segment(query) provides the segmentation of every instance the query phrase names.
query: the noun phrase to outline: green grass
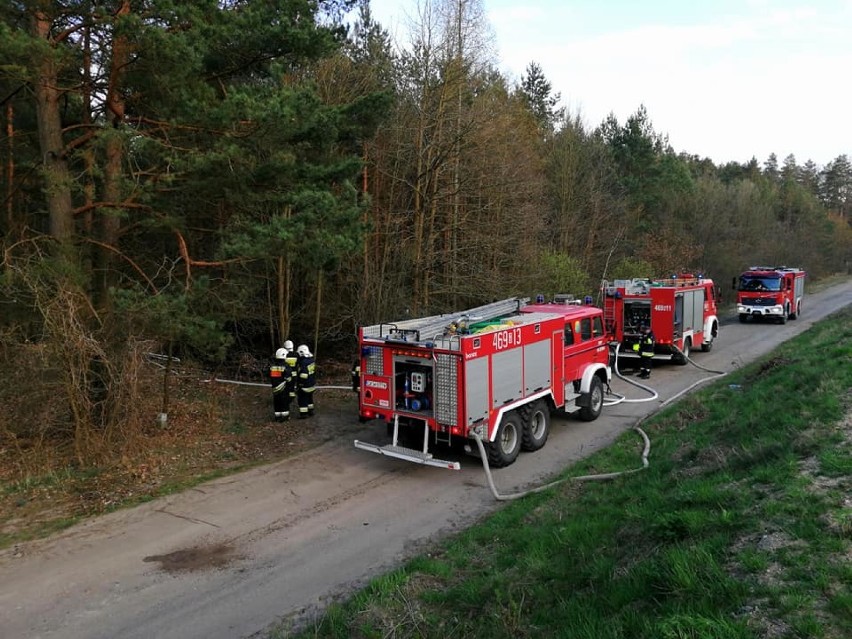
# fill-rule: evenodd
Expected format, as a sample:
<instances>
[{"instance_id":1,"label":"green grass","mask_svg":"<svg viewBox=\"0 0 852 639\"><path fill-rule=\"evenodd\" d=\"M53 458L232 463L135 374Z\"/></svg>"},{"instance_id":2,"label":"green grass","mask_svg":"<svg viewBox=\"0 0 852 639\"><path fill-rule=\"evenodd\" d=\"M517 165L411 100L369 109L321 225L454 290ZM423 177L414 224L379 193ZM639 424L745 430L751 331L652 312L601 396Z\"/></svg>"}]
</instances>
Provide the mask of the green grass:
<instances>
[{"instance_id":1,"label":"green grass","mask_svg":"<svg viewBox=\"0 0 852 639\"><path fill-rule=\"evenodd\" d=\"M852 636L852 554L852 510L848 502L852 480L852 311L846 310L815 326L770 355L662 411L643 425L652 441L650 469L605 483L565 482L547 492L509 503L477 526L443 542L440 548L374 580L347 603L333 605L307 629L295 634L282 624L270 637L414 637L616 639L732 639L766 637L838 638ZM634 466L642 446L634 433L627 433L611 447L566 470L565 477Z\"/></svg>"}]
</instances>

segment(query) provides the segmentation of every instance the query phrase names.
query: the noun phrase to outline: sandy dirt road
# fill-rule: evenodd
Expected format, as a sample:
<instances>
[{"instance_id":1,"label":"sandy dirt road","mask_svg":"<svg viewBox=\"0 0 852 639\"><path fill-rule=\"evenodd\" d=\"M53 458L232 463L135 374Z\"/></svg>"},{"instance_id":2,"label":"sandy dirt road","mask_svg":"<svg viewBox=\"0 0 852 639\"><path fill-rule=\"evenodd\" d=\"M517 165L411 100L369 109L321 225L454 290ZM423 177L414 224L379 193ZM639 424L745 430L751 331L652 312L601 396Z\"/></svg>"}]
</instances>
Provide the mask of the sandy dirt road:
<instances>
[{"instance_id":1,"label":"sandy dirt road","mask_svg":"<svg viewBox=\"0 0 852 639\"><path fill-rule=\"evenodd\" d=\"M88 521L51 538L0 551L0 637L7 639L63 638L230 639L257 635L281 617L315 612L336 595L345 592L497 508L478 459L461 456L462 470L458 472L416 466L353 449L354 438L383 442L385 428L380 423L358 424L353 396L351 437L334 441L290 459L208 483L179 494ZM606 445L661 402L709 374L697 368L668 365L657 367L650 383L661 395L656 402L609 407L597 421L588 424L571 418L554 420L550 438L541 452L522 454L514 465L493 473L499 492L510 493L537 485L570 463ZM724 323L711 353L695 353L693 359L702 366L727 372L762 355L835 310L852 303L852 281L808 297L802 317L783 326ZM612 388L631 397L641 397L640 391L617 379Z\"/></svg>"}]
</instances>

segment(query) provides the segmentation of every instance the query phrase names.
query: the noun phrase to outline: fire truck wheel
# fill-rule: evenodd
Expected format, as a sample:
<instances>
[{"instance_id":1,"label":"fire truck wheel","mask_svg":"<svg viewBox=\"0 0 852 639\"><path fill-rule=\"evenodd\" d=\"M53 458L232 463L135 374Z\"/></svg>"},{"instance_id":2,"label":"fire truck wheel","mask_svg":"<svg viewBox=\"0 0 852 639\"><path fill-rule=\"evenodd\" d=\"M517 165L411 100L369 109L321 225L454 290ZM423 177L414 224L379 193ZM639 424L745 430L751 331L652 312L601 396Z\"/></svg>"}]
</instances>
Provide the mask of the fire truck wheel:
<instances>
[{"instance_id":1,"label":"fire truck wheel","mask_svg":"<svg viewBox=\"0 0 852 639\"><path fill-rule=\"evenodd\" d=\"M522 437L522 422L519 414L515 411L511 411L503 416L494 441L489 443L487 448L489 465L496 468L501 468L512 464L520 453Z\"/></svg>"},{"instance_id":2,"label":"fire truck wheel","mask_svg":"<svg viewBox=\"0 0 852 639\"><path fill-rule=\"evenodd\" d=\"M532 409L528 418L523 426L523 430L522 449L526 451L535 451L541 449L545 444L549 435L550 423L550 410L546 403L542 401L537 401L532 405Z\"/></svg>"},{"instance_id":3,"label":"fire truck wheel","mask_svg":"<svg viewBox=\"0 0 852 639\"><path fill-rule=\"evenodd\" d=\"M711 342L706 342L701 345L701 348L702 352L707 352L711 351L713 344L712 340Z\"/></svg>"},{"instance_id":4,"label":"fire truck wheel","mask_svg":"<svg viewBox=\"0 0 852 639\"><path fill-rule=\"evenodd\" d=\"M681 365L686 365L691 352L691 338L684 338L683 347L681 353L676 355L673 359L676 364Z\"/></svg>"},{"instance_id":5,"label":"fire truck wheel","mask_svg":"<svg viewBox=\"0 0 852 639\"><path fill-rule=\"evenodd\" d=\"M581 419L585 421L593 421L598 418L602 410L604 399L603 385L599 377L595 375L592 379L589 392L590 396L590 400L589 405L581 408L580 413Z\"/></svg>"},{"instance_id":6,"label":"fire truck wheel","mask_svg":"<svg viewBox=\"0 0 852 639\"><path fill-rule=\"evenodd\" d=\"M740 323L746 323L748 319L748 315L746 314L739 314L739 319Z\"/></svg>"}]
</instances>

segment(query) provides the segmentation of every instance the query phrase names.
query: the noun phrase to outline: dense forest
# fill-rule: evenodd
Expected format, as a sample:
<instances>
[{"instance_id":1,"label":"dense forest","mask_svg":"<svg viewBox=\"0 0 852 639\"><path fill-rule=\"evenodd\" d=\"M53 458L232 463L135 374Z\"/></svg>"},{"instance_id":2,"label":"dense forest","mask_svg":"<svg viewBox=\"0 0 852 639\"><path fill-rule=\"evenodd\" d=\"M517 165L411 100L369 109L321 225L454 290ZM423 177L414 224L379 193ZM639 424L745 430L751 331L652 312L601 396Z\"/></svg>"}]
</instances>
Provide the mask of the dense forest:
<instances>
[{"instance_id":1,"label":"dense forest","mask_svg":"<svg viewBox=\"0 0 852 639\"><path fill-rule=\"evenodd\" d=\"M40 433L72 433L81 458L91 448L89 439L133 420L135 381L145 353L168 353L218 366L238 361L243 352L264 357L289 336L312 345L324 356L352 357L356 326L422 313L437 313L517 295L595 293L602 278L652 276L695 268L722 282L753 262L803 266L814 279L847 268L852 257L852 165L845 154L822 166L785 156L716 165L708 159L674 150L642 104L624 123L612 115L593 127L559 107L561 99L534 60L516 84L497 69L480 0L437 0L424 4L406 43L395 43L371 16L367 0L9 0L0 7L0 243L2 254L0 337L7 401L28 387L33 397L63 396L62 410L36 410ZM21 436L25 427L3 423L4 435Z\"/></svg>"}]
</instances>

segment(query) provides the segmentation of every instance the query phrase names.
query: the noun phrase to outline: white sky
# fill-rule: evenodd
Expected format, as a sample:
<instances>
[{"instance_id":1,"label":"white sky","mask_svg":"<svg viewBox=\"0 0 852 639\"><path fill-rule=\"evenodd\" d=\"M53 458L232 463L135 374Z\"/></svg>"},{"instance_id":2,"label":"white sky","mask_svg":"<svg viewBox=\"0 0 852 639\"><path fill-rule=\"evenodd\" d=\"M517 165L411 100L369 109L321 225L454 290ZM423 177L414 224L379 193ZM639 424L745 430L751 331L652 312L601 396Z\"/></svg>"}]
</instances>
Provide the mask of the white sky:
<instances>
[{"instance_id":1,"label":"white sky","mask_svg":"<svg viewBox=\"0 0 852 639\"><path fill-rule=\"evenodd\" d=\"M762 164L773 151L781 162L792 152L800 165L810 158L821 167L841 154L852 156L852 0L481 0L495 37L499 69L516 83L532 60L537 62L569 111L580 116L593 129L612 111L621 124L644 103L656 132L667 134L673 149L712 159L717 165L729 161L747 162L754 156ZM371 0L373 15L402 46L408 42L409 18L425 0Z\"/></svg>"}]
</instances>

